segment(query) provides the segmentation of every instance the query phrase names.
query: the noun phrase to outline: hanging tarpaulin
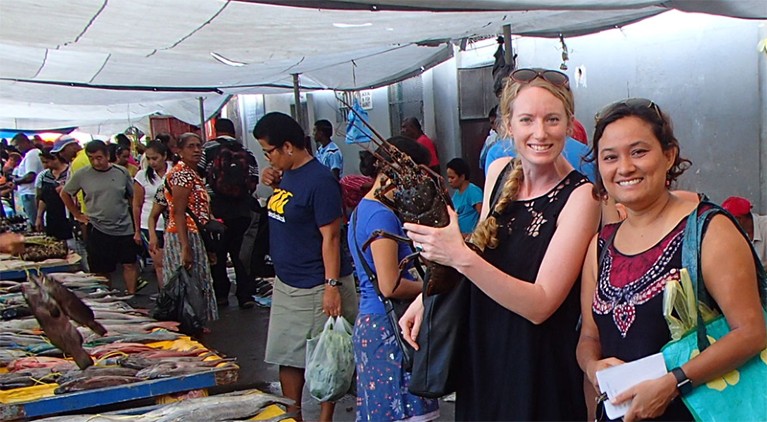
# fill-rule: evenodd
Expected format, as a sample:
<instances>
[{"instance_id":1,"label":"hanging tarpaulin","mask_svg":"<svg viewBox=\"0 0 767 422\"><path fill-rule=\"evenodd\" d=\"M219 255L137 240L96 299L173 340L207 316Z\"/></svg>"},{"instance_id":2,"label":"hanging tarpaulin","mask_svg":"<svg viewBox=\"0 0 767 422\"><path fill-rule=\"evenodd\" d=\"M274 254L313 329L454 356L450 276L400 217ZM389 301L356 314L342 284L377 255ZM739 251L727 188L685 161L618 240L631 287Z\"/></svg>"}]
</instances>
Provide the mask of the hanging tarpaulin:
<instances>
[{"instance_id":1,"label":"hanging tarpaulin","mask_svg":"<svg viewBox=\"0 0 767 422\"><path fill-rule=\"evenodd\" d=\"M65 128L41 129L30 130L22 129L0 128L0 138L10 139L18 133L22 133L31 138L36 135L40 136L43 140L51 142L59 137L60 135L69 133L76 129L76 127L67 127Z\"/></svg>"},{"instance_id":2,"label":"hanging tarpaulin","mask_svg":"<svg viewBox=\"0 0 767 422\"><path fill-rule=\"evenodd\" d=\"M348 122L346 130L346 143L349 144L370 142L373 138L372 134L369 128L364 122L368 122L369 125L369 120L367 111L363 109L355 97L352 108L350 110L348 116Z\"/></svg>"}]
</instances>

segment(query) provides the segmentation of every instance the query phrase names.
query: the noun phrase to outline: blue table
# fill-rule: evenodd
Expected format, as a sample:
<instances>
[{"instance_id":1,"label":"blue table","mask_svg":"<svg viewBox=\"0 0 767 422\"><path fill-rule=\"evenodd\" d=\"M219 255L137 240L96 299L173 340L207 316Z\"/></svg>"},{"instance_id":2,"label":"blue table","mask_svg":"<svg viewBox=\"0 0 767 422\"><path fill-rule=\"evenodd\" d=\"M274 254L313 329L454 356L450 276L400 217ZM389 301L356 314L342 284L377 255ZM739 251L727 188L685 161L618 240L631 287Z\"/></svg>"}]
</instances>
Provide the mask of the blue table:
<instances>
[{"instance_id":1,"label":"blue table","mask_svg":"<svg viewBox=\"0 0 767 422\"><path fill-rule=\"evenodd\" d=\"M145 381L118 386L52 396L33 401L9 404L0 404L0 420L14 420L39 417L74 411L99 406L112 404L140 399L144 399L167 394L235 383L238 376L238 367L227 367L204 372L183 376Z\"/></svg>"}]
</instances>

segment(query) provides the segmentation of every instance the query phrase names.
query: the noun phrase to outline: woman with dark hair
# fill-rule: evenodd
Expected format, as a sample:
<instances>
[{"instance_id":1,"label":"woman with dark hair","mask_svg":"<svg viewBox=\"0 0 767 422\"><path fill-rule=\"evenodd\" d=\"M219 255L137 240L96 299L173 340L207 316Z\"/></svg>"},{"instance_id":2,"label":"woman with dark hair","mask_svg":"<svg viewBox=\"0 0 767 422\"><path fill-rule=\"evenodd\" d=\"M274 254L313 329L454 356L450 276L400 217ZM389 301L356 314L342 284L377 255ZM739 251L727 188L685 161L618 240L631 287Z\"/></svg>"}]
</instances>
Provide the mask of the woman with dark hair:
<instances>
[{"instance_id":1,"label":"woman with dark hair","mask_svg":"<svg viewBox=\"0 0 767 422\"><path fill-rule=\"evenodd\" d=\"M137 172L134 178L134 191L132 205L135 231L134 240L137 244L147 247L150 241L149 220L156 192L163 188L166 173L173 164L167 161L168 150L165 145L157 141L153 141L148 144L144 154L148 163L148 167ZM159 288L163 286L162 264L163 258L162 253L163 245L162 241L165 224L164 218L156 223L154 234L157 246L154 251L149 247L149 252L152 259L157 277Z\"/></svg>"},{"instance_id":2,"label":"woman with dark hair","mask_svg":"<svg viewBox=\"0 0 767 422\"><path fill-rule=\"evenodd\" d=\"M174 165L179 161L178 152L179 150L176 138L172 134L165 132L161 132L156 135L154 140L150 142L158 142L164 145L167 150L167 161ZM146 169L150 166L147 161L146 153L141 155L140 166L141 169Z\"/></svg>"},{"instance_id":3,"label":"woman with dark hair","mask_svg":"<svg viewBox=\"0 0 767 422\"><path fill-rule=\"evenodd\" d=\"M71 226L66 214L66 209L60 196L60 192L68 177L69 165L53 154L44 152L39 155L46 169L38 176L40 183L37 196L38 203L35 229L40 232L44 230L47 235L52 236L60 240L68 240L73 238Z\"/></svg>"},{"instance_id":4,"label":"woman with dark hair","mask_svg":"<svg viewBox=\"0 0 767 422\"><path fill-rule=\"evenodd\" d=\"M498 159L489 166L481 220L469 240L483 252L477 253L466 245L459 229L457 215L451 210L451 221L447 227L437 228L405 223L405 229L425 259L456 268L469 282L466 348L462 353L456 402L456 420L585 420L586 410L583 395L583 376L574 354L578 338L576 328L580 313L578 300L581 268L589 241L597 230L599 219L599 204L592 196L592 184L563 157L562 153L574 114L574 101L567 76L559 71L539 69L516 69L508 78L500 100L501 132L513 139L519 159ZM423 302L417 298L400 321L406 339L415 345L423 314Z\"/></svg>"},{"instance_id":5,"label":"woman with dark hair","mask_svg":"<svg viewBox=\"0 0 767 422\"><path fill-rule=\"evenodd\" d=\"M458 215L459 226L461 233L466 236L472 233L478 222L482 206L483 193L481 189L469 181L470 173L470 168L467 162L461 158L456 158L447 163L447 177L448 183L455 191L451 199L455 210Z\"/></svg>"},{"instance_id":6,"label":"woman with dark hair","mask_svg":"<svg viewBox=\"0 0 767 422\"><path fill-rule=\"evenodd\" d=\"M166 221L164 259L163 284L166 285L174 275L179 267L184 266L190 273L191 277L198 285L196 290L203 292L203 299L206 306L205 313L202 317L206 323L218 318L218 311L214 294L209 262L209 257L214 255L206 252L200 233L200 229L188 213L192 213L204 226L211 218L209 198L204 182L196 171L202 152L202 141L198 134L186 133L179 137L180 162L173 167L166 175L164 194L167 202L170 219Z\"/></svg>"},{"instance_id":7,"label":"woman with dark hair","mask_svg":"<svg viewBox=\"0 0 767 422\"><path fill-rule=\"evenodd\" d=\"M597 116L593 147L598 169L596 192L600 197L609 196L625 207L627 217L621 222L606 225L591 242L583 265L581 302L583 321L577 352L579 364L597 390L596 371L658 353L672 338L662 309L664 288L667 283L680 280L684 234L688 216L697 209L698 214L712 206L704 203L699 208L696 196L674 194L670 188L691 163L680 157L679 143L674 135L670 118L651 100L634 98L617 102L606 107ZM657 418L664 420L693 420L692 416L681 400L673 400L684 391L683 384L700 385L735 369L765 347L767 336L757 288L756 263L746 239L729 216L717 213L705 222L700 254L703 282L714 303L707 303L720 309L732 331L679 368L669 368L670 372L661 377L640 383L619 394L614 404L632 400L624 421Z\"/></svg>"},{"instance_id":8,"label":"woman with dark hair","mask_svg":"<svg viewBox=\"0 0 767 422\"><path fill-rule=\"evenodd\" d=\"M376 279L381 293L384 297L412 301L422 290L422 281L409 276L399 280L399 261L414 252L409 245L384 237L371 241L369 249L363 251L362 246L377 229L396 235L405 236L400 219L376 197L376 193L389 179L376 167L373 174L375 183L358 205L351 218L348 241L355 263L356 273L360 283L360 307L355 326L353 340L357 374L357 421L410 420L429 421L439 417L438 402L408 394L410 375L403 367L403 352L394 339L394 330L399 329L390 323L383 304L365 268L370 268ZM428 165L431 156L427 149L413 140L399 135L386 141L413 159L416 164ZM380 147L376 154L388 156Z\"/></svg>"},{"instance_id":9,"label":"woman with dark hair","mask_svg":"<svg viewBox=\"0 0 767 422\"><path fill-rule=\"evenodd\" d=\"M328 317L344 316L349 322L354 321L357 309L357 299L350 261L341 255L341 240L342 204L340 187L332 172L309 153L310 144L299 124L289 116L282 113L267 113L255 126L253 132L271 166L263 170L261 179L264 184L273 188L274 192L268 203L270 250L276 273L269 324L265 361L279 366L280 381L283 395L295 400L296 405L287 407L289 412L299 411L303 389L307 333L313 336L320 332ZM332 420L335 402L321 402L320 420Z\"/></svg>"}]
</instances>

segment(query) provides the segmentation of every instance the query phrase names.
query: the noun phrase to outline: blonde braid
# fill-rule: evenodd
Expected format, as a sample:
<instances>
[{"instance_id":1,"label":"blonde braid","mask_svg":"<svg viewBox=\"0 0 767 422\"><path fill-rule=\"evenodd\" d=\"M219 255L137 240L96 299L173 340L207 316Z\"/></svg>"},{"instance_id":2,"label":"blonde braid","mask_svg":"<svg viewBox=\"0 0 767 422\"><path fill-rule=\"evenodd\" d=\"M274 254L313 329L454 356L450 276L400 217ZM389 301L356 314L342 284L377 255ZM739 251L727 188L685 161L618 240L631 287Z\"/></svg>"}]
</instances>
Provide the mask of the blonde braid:
<instances>
[{"instance_id":1,"label":"blonde braid","mask_svg":"<svg viewBox=\"0 0 767 422\"><path fill-rule=\"evenodd\" d=\"M517 196L524 177L521 160L514 160L513 168L503 185L500 197L494 208L488 215L485 220L480 223L471 235L470 242L483 251L486 247L492 249L498 246L497 230L498 232L497 216L501 215L509 203L515 200Z\"/></svg>"}]
</instances>

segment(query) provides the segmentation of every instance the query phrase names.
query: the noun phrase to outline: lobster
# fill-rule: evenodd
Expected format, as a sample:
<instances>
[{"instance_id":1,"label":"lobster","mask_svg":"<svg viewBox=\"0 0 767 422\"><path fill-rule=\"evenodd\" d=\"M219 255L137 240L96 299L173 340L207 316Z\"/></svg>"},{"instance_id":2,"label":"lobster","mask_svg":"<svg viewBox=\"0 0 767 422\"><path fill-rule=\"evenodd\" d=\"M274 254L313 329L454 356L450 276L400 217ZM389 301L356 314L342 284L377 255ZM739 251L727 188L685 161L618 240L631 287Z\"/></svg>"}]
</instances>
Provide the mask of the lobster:
<instances>
[{"instance_id":1,"label":"lobster","mask_svg":"<svg viewBox=\"0 0 767 422\"><path fill-rule=\"evenodd\" d=\"M388 180L374 192L374 196L383 204L394 211L403 221L433 227L444 227L451 223L447 208L453 206L442 177L423 164L418 165L407 155L389 143L363 118L357 114L353 107L348 106L374 135L371 139L372 143L381 149L387 156L370 151L379 163L382 172L387 176ZM426 268L427 278L416 264L424 280L428 280L423 290L426 296L447 292L456 286L463 276L454 268L429 261L420 256L420 253L416 247L416 252L402 259L399 265L400 273L395 290L408 264L415 259L420 259ZM375 240L382 237L414 245L411 239L376 229L362 246L363 251ZM391 192L392 199L387 196Z\"/></svg>"}]
</instances>

